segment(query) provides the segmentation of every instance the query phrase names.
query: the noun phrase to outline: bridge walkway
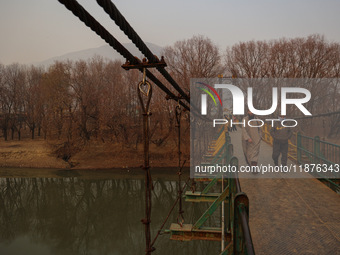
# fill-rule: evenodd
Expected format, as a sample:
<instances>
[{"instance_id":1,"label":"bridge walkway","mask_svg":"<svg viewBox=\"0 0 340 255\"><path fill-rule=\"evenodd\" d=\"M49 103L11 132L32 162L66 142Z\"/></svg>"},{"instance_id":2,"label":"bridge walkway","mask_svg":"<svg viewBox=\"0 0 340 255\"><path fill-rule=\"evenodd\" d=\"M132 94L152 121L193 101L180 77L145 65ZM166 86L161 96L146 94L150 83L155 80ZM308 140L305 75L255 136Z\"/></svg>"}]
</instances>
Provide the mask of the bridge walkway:
<instances>
[{"instance_id":1,"label":"bridge walkway","mask_svg":"<svg viewBox=\"0 0 340 255\"><path fill-rule=\"evenodd\" d=\"M284 173L280 174L280 178L261 178L260 174L249 176L240 174L240 181L242 189L249 197L250 205L250 226L254 247L257 255L281 255L294 254L305 255L320 254L331 255L340 255L340 195L335 192L319 181L314 178L290 178L289 174ZM236 132L230 133L232 143L234 146L234 154L239 160L239 165L246 165L242 149L241 140L241 129ZM273 164L271 157L272 151L272 147L262 141L258 164ZM294 164L290 160L287 164ZM307 173L305 177L312 177Z\"/></svg>"}]
</instances>

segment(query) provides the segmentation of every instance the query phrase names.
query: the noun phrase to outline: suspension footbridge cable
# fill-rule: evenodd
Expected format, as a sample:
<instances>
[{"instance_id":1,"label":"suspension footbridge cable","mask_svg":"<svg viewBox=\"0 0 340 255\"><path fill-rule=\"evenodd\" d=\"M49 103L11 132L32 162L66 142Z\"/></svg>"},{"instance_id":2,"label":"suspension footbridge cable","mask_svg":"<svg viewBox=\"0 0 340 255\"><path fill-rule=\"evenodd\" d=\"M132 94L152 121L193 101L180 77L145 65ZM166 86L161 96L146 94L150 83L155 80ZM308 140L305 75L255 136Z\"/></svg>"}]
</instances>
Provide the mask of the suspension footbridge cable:
<instances>
[{"instance_id":1,"label":"suspension footbridge cable","mask_svg":"<svg viewBox=\"0 0 340 255\"><path fill-rule=\"evenodd\" d=\"M150 61L154 62L158 62L158 60L136 32L117 8L110 0L97 0L97 2L105 11L111 18L128 37L136 46ZM190 107L194 114L201 117L199 114L199 109L194 105L190 102L190 98L181 88L168 72L162 67L158 67L156 68L163 76L179 93L182 97L184 99L190 104ZM183 104L181 101L180 103L182 106Z\"/></svg>"},{"instance_id":2,"label":"suspension footbridge cable","mask_svg":"<svg viewBox=\"0 0 340 255\"><path fill-rule=\"evenodd\" d=\"M104 40L114 49L133 64L137 64L138 60L112 35L94 18L75 0L57 0L61 3L76 16ZM149 71L147 69L146 73L147 77L151 80L161 89L168 95L172 98L176 97L166 86ZM187 105L182 102L179 103L188 110L191 110ZM140 70L142 73L143 71L141 68Z\"/></svg>"},{"instance_id":3,"label":"suspension footbridge cable","mask_svg":"<svg viewBox=\"0 0 340 255\"><path fill-rule=\"evenodd\" d=\"M105 11L111 18L136 46L151 62L158 62L158 60L155 56L143 41L137 33L131 26L113 3L109 0L97 0L97 2ZM157 67L157 69L180 94L189 104L190 100L188 96L181 88L166 70L162 67Z\"/></svg>"}]
</instances>

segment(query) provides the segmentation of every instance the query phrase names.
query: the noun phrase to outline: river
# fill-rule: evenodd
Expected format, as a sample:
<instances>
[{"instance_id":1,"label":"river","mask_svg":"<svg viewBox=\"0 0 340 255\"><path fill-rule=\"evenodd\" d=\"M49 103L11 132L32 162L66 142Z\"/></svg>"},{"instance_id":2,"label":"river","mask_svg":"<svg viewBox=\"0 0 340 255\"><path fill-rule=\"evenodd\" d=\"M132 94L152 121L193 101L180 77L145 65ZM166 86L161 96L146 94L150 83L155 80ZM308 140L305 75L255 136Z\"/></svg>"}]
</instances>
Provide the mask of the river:
<instances>
[{"instance_id":1,"label":"river","mask_svg":"<svg viewBox=\"0 0 340 255\"><path fill-rule=\"evenodd\" d=\"M139 169L130 170L126 169L114 170L89 170L85 171L46 169L0 169L0 254L5 255L45 255L50 254L57 255L61 254L66 255L91 254L95 255L144 254L145 247L144 226L141 221L144 216L144 180L143 171ZM176 169L152 169L154 189L152 195L151 229L153 238L164 220L177 196L177 181ZM188 254L219 254L220 243L211 241L197 241L183 242L170 240L169 235L165 234L158 237L155 246L156 250L151 254L173 255ZM209 206L205 203L190 203L183 201L185 223L194 223ZM172 222L176 222L178 208L177 206L164 227L168 229Z\"/></svg>"}]
</instances>

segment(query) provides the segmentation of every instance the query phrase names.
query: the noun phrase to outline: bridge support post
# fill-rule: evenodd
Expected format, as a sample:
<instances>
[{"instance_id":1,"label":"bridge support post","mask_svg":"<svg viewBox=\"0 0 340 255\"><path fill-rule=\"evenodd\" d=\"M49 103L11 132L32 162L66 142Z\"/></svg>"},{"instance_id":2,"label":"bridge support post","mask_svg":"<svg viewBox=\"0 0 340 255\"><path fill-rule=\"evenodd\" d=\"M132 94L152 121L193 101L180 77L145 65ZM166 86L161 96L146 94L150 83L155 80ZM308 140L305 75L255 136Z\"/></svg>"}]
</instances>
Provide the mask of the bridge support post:
<instances>
[{"instance_id":1,"label":"bridge support post","mask_svg":"<svg viewBox=\"0 0 340 255\"><path fill-rule=\"evenodd\" d=\"M301 163L301 145L302 147L301 142L301 134L299 131L297 134L297 161L300 165Z\"/></svg>"},{"instance_id":2,"label":"bridge support post","mask_svg":"<svg viewBox=\"0 0 340 255\"><path fill-rule=\"evenodd\" d=\"M234 241L234 254L247 254L246 251L244 232L242 222L242 218L243 216L248 224L249 224L249 200L247 196L244 192L241 192L236 194L234 200L234 235L233 233Z\"/></svg>"},{"instance_id":3,"label":"bridge support post","mask_svg":"<svg viewBox=\"0 0 340 255\"><path fill-rule=\"evenodd\" d=\"M319 136L315 136L314 139L313 151L314 155L313 163L317 164L320 163L321 154L320 147L320 140Z\"/></svg>"}]
</instances>

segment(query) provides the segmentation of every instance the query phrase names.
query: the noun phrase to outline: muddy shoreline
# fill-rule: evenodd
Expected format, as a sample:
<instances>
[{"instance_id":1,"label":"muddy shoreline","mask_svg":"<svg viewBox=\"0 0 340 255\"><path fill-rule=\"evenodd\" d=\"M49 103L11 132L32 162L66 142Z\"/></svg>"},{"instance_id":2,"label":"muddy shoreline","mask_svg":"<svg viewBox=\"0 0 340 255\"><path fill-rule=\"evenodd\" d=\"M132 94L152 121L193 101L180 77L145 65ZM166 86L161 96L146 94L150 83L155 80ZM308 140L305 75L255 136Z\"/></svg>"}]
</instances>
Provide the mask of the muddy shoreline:
<instances>
[{"instance_id":1,"label":"muddy shoreline","mask_svg":"<svg viewBox=\"0 0 340 255\"><path fill-rule=\"evenodd\" d=\"M0 167L0 178L69 178L76 177L82 179L98 179L96 180L105 179L145 179L145 172L140 168L118 169L120 168L102 169L62 169L40 168L18 168ZM178 168L173 167L152 167L151 172L153 180L162 179L177 181L179 176L177 174ZM188 167L183 167L182 172L183 180L188 178L190 171Z\"/></svg>"},{"instance_id":2,"label":"muddy shoreline","mask_svg":"<svg viewBox=\"0 0 340 255\"><path fill-rule=\"evenodd\" d=\"M32 140L28 139L23 141L0 141L0 168L23 168L46 169L70 169L74 170L101 169L128 169L139 168L143 163L143 152L142 145L138 145L137 149L118 144L102 143L97 141L93 141L85 145L82 150L73 155L66 163L62 158L58 158L51 143L42 139ZM150 148L150 166L153 168L170 168L178 166L178 156L175 144L167 144L161 148L151 143ZM189 166L189 153L182 152L182 160L188 159L185 166Z\"/></svg>"}]
</instances>

